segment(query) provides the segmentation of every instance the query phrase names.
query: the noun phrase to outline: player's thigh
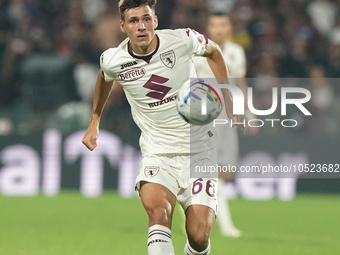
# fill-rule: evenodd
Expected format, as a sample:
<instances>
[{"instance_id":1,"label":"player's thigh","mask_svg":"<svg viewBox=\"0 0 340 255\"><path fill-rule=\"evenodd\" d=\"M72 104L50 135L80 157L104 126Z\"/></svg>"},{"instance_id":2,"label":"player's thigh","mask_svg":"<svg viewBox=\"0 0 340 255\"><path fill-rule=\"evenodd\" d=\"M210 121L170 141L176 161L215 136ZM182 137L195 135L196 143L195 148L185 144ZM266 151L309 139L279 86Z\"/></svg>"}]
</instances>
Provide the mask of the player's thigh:
<instances>
[{"instance_id":1,"label":"player's thigh","mask_svg":"<svg viewBox=\"0 0 340 255\"><path fill-rule=\"evenodd\" d=\"M141 183L154 183L159 184L165 187L173 193L176 196L179 190L178 183L176 179L176 174L172 171L171 162L171 158L169 159L168 157L156 155L150 155L152 156L147 156L142 159L140 167L140 172L136 179L136 183L135 185L136 189L140 194L141 187Z\"/></svg>"},{"instance_id":2,"label":"player's thigh","mask_svg":"<svg viewBox=\"0 0 340 255\"><path fill-rule=\"evenodd\" d=\"M193 205L189 206L186 212L186 225L192 226L196 228L198 228L202 226L210 228L213 226L216 220L216 216L214 210L208 206L196 204L197 205Z\"/></svg>"},{"instance_id":3,"label":"player's thigh","mask_svg":"<svg viewBox=\"0 0 340 255\"><path fill-rule=\"evenodd\" d=\"M149 217L149 225L151 226L157 224L165 225L170 228L171 227L172 217L176 202L176 197L169 189L162 185L157 183L153 183L142 181L140 187L141 185L140 191L140 195L142 203Z\"/></svg>"},{"instance_id":4,"label":"player's thigh","mask_svg":"<svg viewBox=\"0 0 340 255\"><path fill-rule=\"evenodd\" d=\"M187 208L186 215L186 228L189 240L191 240L197 243L200 243L208 241L210 234L211 229L215 222L216 218L214 210L210 207L204 205L194 204L196 205L191 205Z\"/></svg>"},{"instance_id":5,"label":"player's thigh","mask_svg":"<svg viewBox=\"0 0 340 255\"><path fill-rule=\"evenodd\" d=\"M216 194L217 190L217 178L199 178L195 180L192 180L191 185L187 188L180 191L177 198L186 213L186 228L189 240L195 243L203 243L207 241L209 237L211 228L215 222L216 217L217 213L217 198Z\"/></svg>"},{"instance_id":6,"label":"player's thigh","mask_svg":"<svg viewBox=\"0 0 340 255\"><path fill-rule=\"evenodd\" d=\"M186 188L180 190L178 194L177 199L180 204L185 212L186 212L190 205L202 205L211 208L217 216L217 204L218 206L217 197L217 191L218 187L217 182L218 178L199 178L197 179L192 179L191 184Z\"/></svg>"}]
</instances>

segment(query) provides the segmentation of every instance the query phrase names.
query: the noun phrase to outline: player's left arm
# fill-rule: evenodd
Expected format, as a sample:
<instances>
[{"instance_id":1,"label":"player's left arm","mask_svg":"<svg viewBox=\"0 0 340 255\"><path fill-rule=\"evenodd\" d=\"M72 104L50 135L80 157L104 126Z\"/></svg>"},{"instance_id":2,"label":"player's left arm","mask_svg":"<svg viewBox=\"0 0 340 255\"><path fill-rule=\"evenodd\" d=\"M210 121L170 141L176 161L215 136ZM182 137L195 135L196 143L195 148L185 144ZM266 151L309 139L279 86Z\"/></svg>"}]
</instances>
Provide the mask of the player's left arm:
<instances>
[{"instance_id":1,"label":"player's left arm","mask_svg":"<svg viewBox=\"0 0 340 255\"><path fill-rule=\"evenodd\" d=\"M221 50L217 44L210 40L209 39L206 45L205 52L202 56L207 58L207 61L216 79L219 84L229 84L228 77L228 70L225 64ZM232 120L234 116L233 113L233 104L231 100L230 93L228 89L223 88L221 89L226 106L226 110L228 118ZM247 119L245 115L236 115L237 123L243 123L244 121L245 125L240 128L242 129L244 134L248 131L248 123ZM242 124L235 124L240 125Z\"/></svg>"}]
</instances>

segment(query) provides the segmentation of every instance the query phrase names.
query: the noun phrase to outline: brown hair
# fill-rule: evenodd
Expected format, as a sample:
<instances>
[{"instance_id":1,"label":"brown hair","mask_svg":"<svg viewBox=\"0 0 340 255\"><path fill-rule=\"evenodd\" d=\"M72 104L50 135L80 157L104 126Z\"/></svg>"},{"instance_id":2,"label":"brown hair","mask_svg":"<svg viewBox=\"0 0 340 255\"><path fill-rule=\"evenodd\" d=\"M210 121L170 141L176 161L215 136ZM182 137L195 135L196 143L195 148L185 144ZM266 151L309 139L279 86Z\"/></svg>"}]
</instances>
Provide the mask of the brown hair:
<instances>
[{"instance_id":1,"label":"brown hair","mask_svg":"<svg viewBox=\"0 0 340 255\"><path fill-rule=\"evenodd\" d=\"M153 11L155 10L155 6L157 2L157 0L120 0L118 5L120 14L121 14L121 20L125 21L124 20L124 15L125 11L130 9L140 7L146 5L148 5Z\"/></svg>"}]
</instances>

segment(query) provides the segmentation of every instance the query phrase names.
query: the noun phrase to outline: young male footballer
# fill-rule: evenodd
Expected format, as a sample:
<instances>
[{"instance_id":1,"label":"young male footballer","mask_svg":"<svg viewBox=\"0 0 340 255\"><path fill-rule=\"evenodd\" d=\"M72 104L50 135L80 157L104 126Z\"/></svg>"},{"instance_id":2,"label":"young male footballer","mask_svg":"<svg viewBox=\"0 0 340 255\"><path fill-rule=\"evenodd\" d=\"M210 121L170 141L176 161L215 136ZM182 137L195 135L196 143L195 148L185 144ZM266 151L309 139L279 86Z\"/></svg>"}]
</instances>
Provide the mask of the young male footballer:
<instances>
[{"instance_id":1,"label":"young male footballer","mask_svg":"<svg viewBox=\"0 0 340 255\"><path fill-rule=\"evenodd\" d=\"M99 71L94 94L93 111L89 126L82 141L88 149L93 150L97 145L96 141L99 133L99 125L101 114L113 85L113 81L119 82L122 86L130 105L133 118L141 130L140 145L143 158L141 163L140 172L136 180L136 186L149 219L149 230L147 243L148 255L154 255L158 254L167 255L175 254L171 238L171 227L173 211L177 200L182 206L186 213L186 220L187 242L184 249L184 255L203 254L210 254L210 230L214 223L217 210L216 190L217 186L217 178L202 178L194 179L190 178L190 164L213 164L213 152L209 145L210 134L206 126L198 126L192 127L180 117L176 109L175 97L180 87L191 78L196 77L192 61L192 56L202 56L207 57L210 68L221 83L227 83L227 70L219 47L207 38L191 29L163 30L156 30L158 22L155 12L156 0L120 0L119 5L119 10L121 14L120 29L129 36L117 47L106 50L100 57L101 70ZM228 116L232 117L232 109L228 91L224 89L223 93L228 111ZM190 135L193 131L198 139L192 139ZM240 121L244 116L239 116Z\"/></svg>"}]
</instances>

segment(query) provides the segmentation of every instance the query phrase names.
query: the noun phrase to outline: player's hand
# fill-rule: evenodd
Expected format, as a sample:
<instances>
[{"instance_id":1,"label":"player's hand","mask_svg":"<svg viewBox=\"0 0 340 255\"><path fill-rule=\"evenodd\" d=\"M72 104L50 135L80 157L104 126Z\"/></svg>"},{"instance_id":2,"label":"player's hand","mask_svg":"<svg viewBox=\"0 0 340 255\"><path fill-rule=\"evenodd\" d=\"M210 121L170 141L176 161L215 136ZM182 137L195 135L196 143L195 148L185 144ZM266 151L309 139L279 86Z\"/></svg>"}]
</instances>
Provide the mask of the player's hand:
<instances>
[{"instance_id":1,"label":"player's hand","mask_svg":"<svg viewBox=\"0 0 340 255\"><path fill-rule=\"evenodd\" d=\"M243 131L243 134L246 134L248 130L249 126L248 124L248 120L246 116L247 115L236 115L233 117L233 126L232 124L233 127L237 126L241 126L241 130ZM234 123L238 123L236 124L234 124Z\"/></svg>"},{"instance_id":2,"label":"player's hand","mask_svg":"<svg viewBox=\"0 0 340 255\"><path fill-rule=\"evenodd\" d=\"M97 126L91 125L90 125L85 134L82 140L82 142L89 150L93 151L97 146L97 139L99 134L99 130Z\"/></svg>"}]
</instances>

